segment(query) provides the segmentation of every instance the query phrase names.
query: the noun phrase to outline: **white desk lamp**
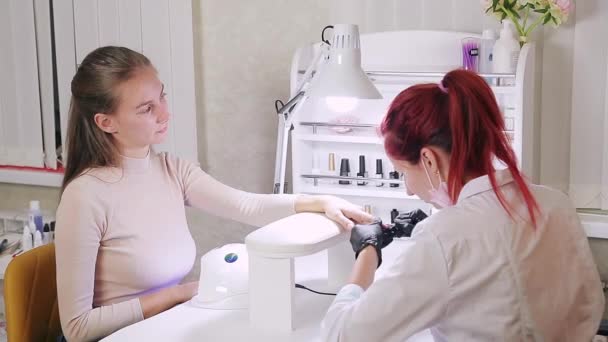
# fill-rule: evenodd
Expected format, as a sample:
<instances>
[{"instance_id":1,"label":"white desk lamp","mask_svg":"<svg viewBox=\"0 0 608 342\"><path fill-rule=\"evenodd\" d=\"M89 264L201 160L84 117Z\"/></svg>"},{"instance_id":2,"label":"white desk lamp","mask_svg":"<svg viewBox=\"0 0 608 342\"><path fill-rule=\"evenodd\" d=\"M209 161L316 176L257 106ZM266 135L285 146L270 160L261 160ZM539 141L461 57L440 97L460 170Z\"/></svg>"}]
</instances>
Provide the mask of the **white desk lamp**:
<instances>
[{"instance_id":1,"label":"white desk lamp","mask_svg":"<svg viewBox=\"0 0 608 342\"><path fill-rule=\"evenodd\" d=\"M381 95L362 69L361 64L360 37L357 25L347 24L338 24L333 26L329 26L324 29L333 28L334 33L331 43L322 37L323 41L320 48L306 72L296 94L287 103L277 110L279 118L277 148L275 164L274 193L284 193L285 174L289 133L292 127L293 116L298 112L307 98L325 98L331 102L348 102L353 99L382 99Z\"/></svg>"}]
</instances>

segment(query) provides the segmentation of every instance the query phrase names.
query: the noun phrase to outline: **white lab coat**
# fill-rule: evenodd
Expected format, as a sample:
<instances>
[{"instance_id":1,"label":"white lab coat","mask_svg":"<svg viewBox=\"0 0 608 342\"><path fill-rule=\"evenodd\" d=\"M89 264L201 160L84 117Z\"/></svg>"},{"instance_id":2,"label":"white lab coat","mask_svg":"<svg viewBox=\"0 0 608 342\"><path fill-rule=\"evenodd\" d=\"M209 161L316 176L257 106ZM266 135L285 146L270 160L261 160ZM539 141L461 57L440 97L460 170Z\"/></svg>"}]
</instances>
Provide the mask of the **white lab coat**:
<instances>
[{"instance_id":1,"label":"white lab coat","mask_svg":"<svg viewBox=\"0 0 608 342\"><path fill-rule=\"evenodd\" d=\"M411 241L383 276L377 279L366 291L354 284L347 285L339 292L322 323L323 341L354 341L379 342L403 341L415 333L430 328L435 341L590 341L596 332L604 310L604 298L597 269L592 257L586 236L576 213L566 196L559 192L542 186L530 186L542 210L535 228L520 217L527 217L526 207L508 170L496 172L497 181L507 200L514 205L515 220L511 219L497 200L486 175L467 182L461 192L456 205L442 210L423 221L415 228Z\"/></svg>"}]
</instances>

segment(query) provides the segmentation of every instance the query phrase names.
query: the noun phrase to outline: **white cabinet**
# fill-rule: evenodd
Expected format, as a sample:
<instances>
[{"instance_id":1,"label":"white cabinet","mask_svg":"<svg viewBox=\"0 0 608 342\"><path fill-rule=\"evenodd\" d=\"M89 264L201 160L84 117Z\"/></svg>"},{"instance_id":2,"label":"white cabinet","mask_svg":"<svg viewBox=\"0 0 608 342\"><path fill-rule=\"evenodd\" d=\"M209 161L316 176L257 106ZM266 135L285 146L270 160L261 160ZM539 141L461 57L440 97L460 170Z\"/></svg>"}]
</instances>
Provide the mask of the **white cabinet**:
<instances>
[{"instance_id":1,"label":"white cabinet","mask_svg":"<svg viewBox=\"0 0 608 342\"><path fill-rule=\"evenodd\" d=\"M389 173L395 171L384 151L382 139L378 133L378 127L390 103L399 92L411 85L426 82L439 82L445 73L460 66L460 46L462 38L478 35L467 33L436 31L400 31L361 35L362 65L383 96L383 100L359 100L358 106L347 113L337 113L331 110L325 100L308 99L294 115L291 134L293 193L330 194L344 197L362 206L369 205L373 214L382 217L383 221L389 222L391 209L402 211L420 207L428 210L430 206L414 196L407 196L402 179L389 179ZM535 147L538 143L537 129L534 125L534 44L527 44L521 50L516 74L492 74L482 75L491 86L505 119L507 131L521 168L531 181L537 181L539 168L535 166ZM308 65L311 47L306 47L297 51L292 64L292 90ZM358 180L359 157L364 155L367 178ZM339 177L342 159L350 161L350 177ZM377 159L381 160L384 180L374 179ZM334 155L335 172L329 170L330 153ZM339 126L348 121L348 126Z\"/></svg>"}]
</instances>

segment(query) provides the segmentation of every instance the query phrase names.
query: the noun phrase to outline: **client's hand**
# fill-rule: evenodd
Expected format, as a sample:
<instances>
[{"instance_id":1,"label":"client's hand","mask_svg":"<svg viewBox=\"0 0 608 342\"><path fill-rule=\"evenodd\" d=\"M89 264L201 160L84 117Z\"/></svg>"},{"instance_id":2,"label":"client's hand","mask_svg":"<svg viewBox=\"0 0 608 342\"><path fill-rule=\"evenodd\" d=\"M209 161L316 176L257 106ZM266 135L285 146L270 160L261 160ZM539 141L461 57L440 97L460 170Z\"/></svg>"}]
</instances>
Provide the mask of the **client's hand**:
<instances>
[{"instance_id":1,"label":"client's hand","mask_svg":"<svg viewBox=\"0 0 608 342\"><path fill-rule=\"evenodd\" d=\"M144 295L139 298L142 311L144 318L148 318L189 300L198 293L198 282L191 282L189 283L181 284L161 289L155 292Z\"/></svg>"},{"instance_id":2,"label":"client's hand","mask_svg":"<svg viewBox=\"0 0 608 342\"><path fill-rule=\"evenodd\" d=\"M323 196L322 202L323 210L327 217L341 225L344 228L348 230L352 229L355 223L369 223L373 221L374 217L362 210L362 208L352 203L340 198L332 196Z\"/></svg>"},{"instance_id":3,"label":"client's hand","mask_svg":"<svg viewBox=\"0 0 608 342\"><path fill-rule=\"evenodd\" d=\"M194 297L198 292L198 288L199 282L195 280L194 282L190 282L177 285L175 288L176 299L178 303L182 303L187 301Z\"/></svg>"},{"instance_id":4,"label":"client's hand","mask_svg":"<svg viewBox=\"0 0 608 342\"><path fill-rule=\"evenodd\" d=\"M351 230L355 223L368 223L373 221L373 216L363 211L362 208L345 200L334 196L324 195L315 196L303 195L299 195L295 202L295 211L299 213L302 212L317 212L324 213L329 218L342 226L345 230Z\"/></svg>"}]
</instances>

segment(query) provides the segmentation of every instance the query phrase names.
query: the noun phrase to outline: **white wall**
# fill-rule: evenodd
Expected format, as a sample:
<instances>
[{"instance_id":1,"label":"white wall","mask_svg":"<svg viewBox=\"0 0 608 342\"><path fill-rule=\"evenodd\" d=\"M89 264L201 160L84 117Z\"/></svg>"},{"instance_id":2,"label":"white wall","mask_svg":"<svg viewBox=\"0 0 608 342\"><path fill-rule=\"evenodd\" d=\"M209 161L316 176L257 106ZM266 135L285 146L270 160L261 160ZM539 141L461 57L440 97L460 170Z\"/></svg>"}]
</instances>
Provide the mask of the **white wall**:
<instances>
[{"instance_id":1,"label":"white wall","mask_svg":"<svg viewBox=\"0 0 608 342\"><path fill-rule=\"evenodd\" d=\"M224 183L237 188L254 192L268 193L272 191L277 121L274 105L276 99L286 100L289 95L289 73L292 55L299 46L305 43L319 41L322 27L328 24L329 9L327 0L285 1L264 0L260 1L244 1L202 0L193 2L194 11L197 77L197 87L199 158L205 170ZM189 210L189 221L200 255L213 247L230 242L242 242L245 235L252 231L251 227L195 210ZM198 259L191 277L195 279L199 272Z\"/></svg>"},{"instance_id":2,"label":"white wall","mask_svg":"<svg viewBox=\"0 0 608 342\"><path fill-rule=\"evenodd\" d=\"M469 32L480 32L484 28L498 27L495 19L485 15L481 9L480 2L473 0L330 0L330 18L333 23L355 23L359 25L362 33L393 30L421 29L428 30L451 30Z\"/></svg>"},{"instance_id":3,"label":"white wall","mask_svg":"<svg viewBox=\"0 0 608 342\"><path fill-rule=\"evenodd\" d=\"M605 127L607 118L606 107L608 56L608 2L604 0L587 0L577 2L576 20L577 24L574 33L574 50L572 76L572 103L570 165L570 195L577 207L594 208L603 207L608 210L608 195L605 188L608 184L604 183L604 192L602 193L602 181L606 182L608 171L604 162L608 162L608 148L606 144Z\"/></svg>"}]
</instances>

